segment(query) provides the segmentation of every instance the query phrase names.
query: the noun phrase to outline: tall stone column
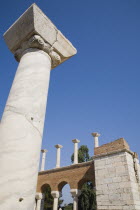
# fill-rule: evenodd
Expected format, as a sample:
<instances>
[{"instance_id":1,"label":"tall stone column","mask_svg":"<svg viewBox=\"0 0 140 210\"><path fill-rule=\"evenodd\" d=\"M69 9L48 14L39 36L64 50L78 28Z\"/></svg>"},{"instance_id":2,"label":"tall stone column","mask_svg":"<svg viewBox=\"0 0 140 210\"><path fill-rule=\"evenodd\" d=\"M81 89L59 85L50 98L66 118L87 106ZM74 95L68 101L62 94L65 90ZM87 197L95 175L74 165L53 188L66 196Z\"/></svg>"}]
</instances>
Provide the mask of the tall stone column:
<instances>
[{"instance_id":1,"label":"tall stone column","mask_svg":"<svg viewBox=\"0 0 140 210\"><path fill-rule=\"evenodd\" d=\"M57 150L56 159L56 168L59 168L60 166L60 149L64 147L63 146L58 144L56 145L55 146Z\"/></svg>"},{"instance_id":2,"label":"tall stone column","mask_svg":"<svg viewBox=\"0 0 140 210\"><path fill-rule=\"evenodd\" d=\"M77 139L75 139L71 141L74 143L74 163L72 164L77 164L78 162L78 143L81 142Z\"/></svg>"},{"instance_id":3,"label":"tall stone column","mask_svg":"<svg viewBox=\"0 0 140 210\"><path fill-rule=\"evenodd\" d=\"M45 164L46 154L47 150L46 149L42 149L41 151L42 153L42 157L41 166L41 170L39 171L44 171L45 169Z\"/></svg>"},{"instance_id":4,"label":"tall stone column","mask_svg":"<svg viewBox=\"0 0 140 210\"><path fill-rule=\"evenodd\" d=\"M94 148L99 147L99 142L98 137L101 135L98 133L94 133L90 134L94 137Z\"/></svg>"},{"instance_id":5,"label":"tall stone column","mask_svg":"<svg viewBox=\"0 0 140 210\"><path fill-rule=\"evenodd\" d=\"M78 210L78 196L80 196L81 192L80 190L76 189L71 189L70 191L72 195L73 199L73 210Z\"/></svg>"},{"instance_id":6,"label":"tall stone column","mask_svg":"<svg viewBox=\"0 0 140 210\"><path fill-rule=\"evenodd\" d=\"M51 194L53 196L54 200L53 206L53 210L58 210L58 199L60 195L59 191L52 191Z\"/></svg>"},{"instance_id":7,"label":"tall stone column","mask_svg":"<svg viewBox=\"0 0 140 210\"><path fill-rule=\"evenodd\" d=\"M19 63L19 64L10 92L2 118L0 129L0 143L2 146L0 150L0 209L5 210L9 210L13 209L18 210L33 210L34 206L34 201L36 189L40 152L41 147L44 123L48 90L50 75L50 70L66 60L76 53L75 49L72 45L34 3L9 29L4 35L5 40L9 48Z\"/></svg>"}]
</instances>

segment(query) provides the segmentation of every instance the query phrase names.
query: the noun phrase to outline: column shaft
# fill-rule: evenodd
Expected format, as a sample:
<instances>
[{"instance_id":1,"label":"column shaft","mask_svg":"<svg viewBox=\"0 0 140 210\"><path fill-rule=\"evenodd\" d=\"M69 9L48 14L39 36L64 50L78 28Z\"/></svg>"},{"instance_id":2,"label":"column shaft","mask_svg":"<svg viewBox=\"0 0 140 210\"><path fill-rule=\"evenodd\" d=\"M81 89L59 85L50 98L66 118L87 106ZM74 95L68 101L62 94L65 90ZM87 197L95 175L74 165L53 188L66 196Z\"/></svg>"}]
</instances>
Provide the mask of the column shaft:
<instances>
[{"instance_id":1,"label":"column shaft","mask_svg":"<svg viewBox=\"0 0 140 210\"><path fill-rule=\"evenodd\" d=\"M41 210L41 199L37 200L37 203L36 210Z\"/></svg>"},{"instance_id":2,"label":"column shaft","mask_svg":"<svg viewBox=\"0 0 140 210\"><path fill-rule=\"evenodd\" d=\"M54 210L58 210L58 198L54 198L53 209Z\"/></svg>"},{"instance_id":3,"label":"column shaft","mask_svg":"<svg viewBox=\"0 0 140 210\"><path fill-rule=\"evenodd\" d=\"M42 152L42 156L41 169L40 171L44 171L45 169L45 164L46 154L47 150L41 150Z\"/></svg>"},{"instance_id":4,"label":"column shaft","mask_svg":"<svg viewBox=\"0 0 140 210\"><path fill-rule=\"evenodd\" d=\"M45 167L45 158L46 154L44 153L43 152L42 157L41 170L42 171L44 171Z\"/></svg>"},{"instance_id":5,"label":"column shaft","mask_svg":"<svg viewBox=\"0 0 140 210\"><path fill-rule=\"evenodd\" d=\"M22 57L18 67L8 99L6 105L2 119L0 129L0 139L2 147L1 146L0 154L1 178L0 191L2 203L0 201L0 209L10 210L13 209L21 209L32 210L34 207L34 200L36 189L40 151L42 139L47 98L50 74L51 64L51 60L47 53L43 51L34 48L26 51ZM19 202L19 198L23 198L23 202ZM10 205L8 204L10 199ZM24 208L21 207L24 205Z\"/></svg>"},{"instance_id":6,"label":"column shaft","mask_svg":"<svg viewBox=\"0 0 140 210\"><path fill-rule=\"evenodd\" d=\"M99 142L98 137L94 137L94 148L99 147Z\"/></svg>"},{"instance_id":7,"label":"column shaft","mask_svg":"<svg viewBox=\"0 0 140 210\"><path fill-rule=\"evenodd\" d=\"M59 168L60 166L60 148L57 148L57 152L56 163L56 168Z\"/></svg>"},{"instance_id":8,"label":"column shaft","mask_svg":"<svg viewBox=\"0 0 140 210\"><path fill-rule=\"evenodd\" d=\"M78 210L78 197L77 196L73 198L73 210Z\"/></svg>"},{"instance_id":9,"label":"column shaft","mask_svg":"<svg viewBox=\"0 0 140 210\"><path fill-rule=\"evenodd\" d=\"M78 143L74 143L74 164L77 164L78 162Z\"/></svg>"}]
</instances>

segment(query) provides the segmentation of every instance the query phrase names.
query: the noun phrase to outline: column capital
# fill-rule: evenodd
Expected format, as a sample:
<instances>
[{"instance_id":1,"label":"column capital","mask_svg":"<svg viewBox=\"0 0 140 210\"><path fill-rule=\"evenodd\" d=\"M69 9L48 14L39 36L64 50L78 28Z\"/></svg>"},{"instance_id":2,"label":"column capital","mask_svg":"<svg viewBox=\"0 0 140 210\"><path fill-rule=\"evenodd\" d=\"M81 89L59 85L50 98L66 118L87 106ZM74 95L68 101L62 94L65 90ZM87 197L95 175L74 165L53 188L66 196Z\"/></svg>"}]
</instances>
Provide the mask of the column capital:
<instances>
[{"instance_id":1,"label":"column capital","mask_svg":"<svg viewBox=\"0 0 140 210\"><path fill-rule=\"evenodd\" d=\"M22 42L19 48L19 49L16 50L14 54L16 60L19 62L23 54L29 51L31 51L32 48L36 48L42 50L47 53L50 57L52 62L52 68L53 68L60 64L61 62L61 58L59 54L55 52L53 47L48 43L45 42L43 38L39 35L36 34L31 37L26 41Z\"/></svg>"},{"instance_id":2,"label":"column capital","mask_svg":"<svg viewBox=\"0 0 140 210\"><path fill-rule=\"evenodd\" d=\"M81 190L75 189L71 189L70 192L72 195L72 197L77 197L81 195Z\"/></svg>"},{"instance_id":3,"label":"column capital","mask_svg":"<svg viewBox=\"0 0 140 210\"><path fill-rule=\"evenodd\" d=\"M42 149L41 152L43 153L47 153L49 151L45 149Z\"/></svg>"},{"instance_id":4,"label":"column capital","mask_svg":"<svg viewBox=\"0 0 140 210\"><path fill-rule=\"evenodd\" d=\"M77 139L73 139L72 142L75 143L79 143L81 141Z\"/></svg>"},{"instance_id":5,"label":"column capital","mask_svg":"<svg viewBox=\"0 0 140 210\"><path fill-rule=\"evenodd\" d=\"M59 198L60 196L60 192L58 191L51 191L51 196L52 194L53 198Z\"/></svg>"},{"instance_id":6,"label":"column capital","mask_svg":"<svg viewBox=\"0 0 140 210\"><path fill-rule=\"evenodd\" d=\"M99 137L101 135L99 133L95 132L90 134L94 137Z\"/></svg>"},{"instance_id":7,"label":"column capital","mask_svg":"<svg viewBox=\"0 0 140 210\"><path fill-rule=\"evenodd\" d=\"M43 198L43 194L41 193L36 193L35 199L36 198L38 200L44 199Z\"/></svg>"},{"instance_id":8,"label":"column capital","mask_svg":"<svg viewBox=\"0 0 140 210\"><path fill-rule=\"evenodd\" d=\"M63 148L63 146L59 144L55 145L55 148Z\"/></svg>"},{"instance_id":9,"label":"column capital","mask_svg":"<svg viewBox=\"0 0 140 210\"><path fill-rule=\"evenodd\" d=\"M38 6L34 3L28 8L12 26L5 32L4 37L5 41L9 48L12 53L15 54L16 59L19 61L24 51L29 48L36 48L44 51L49 54L52 60L52 68L56 67L58 65L77 53L76 49L73 46L63 35L55 26L45 14L40 10Z\"/></svg>"}]
</instances>

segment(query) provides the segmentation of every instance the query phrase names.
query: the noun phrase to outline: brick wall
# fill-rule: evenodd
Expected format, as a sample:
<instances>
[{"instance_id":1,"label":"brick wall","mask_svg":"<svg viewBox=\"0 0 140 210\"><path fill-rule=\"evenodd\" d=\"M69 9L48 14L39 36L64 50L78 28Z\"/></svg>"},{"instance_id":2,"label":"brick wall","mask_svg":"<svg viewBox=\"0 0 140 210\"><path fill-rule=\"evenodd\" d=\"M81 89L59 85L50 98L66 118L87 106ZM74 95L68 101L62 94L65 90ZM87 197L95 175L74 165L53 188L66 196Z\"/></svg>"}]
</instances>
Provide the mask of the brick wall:
<instances>
[{"instance_id":1,"label":"brick wall","mask_svg":"<svg viewBox=\"0 0 140 210\"><path fill-rule=\"evenodd\" d=\"M94 170L94 163L93 161L89 161L89 162L77 164L65 167L59 168L54 169L45 171L44 172L40 172L38 177L37 192L41 192L41 187L46 184L49 184L51 188L52 191L61 191L64 185L68 183L69 184L71 189L81 189L82 185L87 181L92 181L93 185L95 183Z\"/></svg>"}]
</instances>

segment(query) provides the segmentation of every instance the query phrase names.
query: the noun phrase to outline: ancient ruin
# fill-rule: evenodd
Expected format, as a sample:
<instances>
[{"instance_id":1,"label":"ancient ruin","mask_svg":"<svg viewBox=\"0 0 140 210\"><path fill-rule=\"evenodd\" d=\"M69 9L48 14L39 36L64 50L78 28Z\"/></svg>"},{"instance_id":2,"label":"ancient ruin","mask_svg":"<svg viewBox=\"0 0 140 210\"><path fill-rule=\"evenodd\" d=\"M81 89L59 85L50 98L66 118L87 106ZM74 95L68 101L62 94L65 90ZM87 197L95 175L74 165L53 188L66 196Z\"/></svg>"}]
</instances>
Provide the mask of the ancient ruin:
<instances>
[{"instance_id":1,"label":"ancient ruin","mask_svg":"<svg viewBox=\"0 0 140 210\"><path fill-rule=\"evenodd\" d=\"M61 193L63 186L68 183L71 189L71 194L73 198L73 209L78 210L78 199L82 184L87 181L91 181L95 187L97 199L97 210L140 210L140 167L137 153L131 151L126 141L122 138L107 144L99 146L98 133L92 133L94 140L94 155L92 160L84 163L78 163L78 143L81 142L77 139L71 140L74 144L74 164L69 166L61 167L60 160L60 151L63 146L59 144L55 145L57 151L56 168L49 170L45 170L45 161L47 150L41 148L48 91L50 76L50 71L57 66L71 57L76 54L76 50L73 46L39 8L36 4L32 4L25 12L6 32L4 35L5 42L10 50L14 55L19 64L10 92L1 121L0 128L0 140L2 146L0 152L1 156L0 161L1 176L0 183L0 210L43 210L44 189L49 184L51 188L51 193L54 199L53 210L58 210L58 199ZM42 156L41 171L38 173L40 150L42 151Z\"/></svg>"}]
</instances>

